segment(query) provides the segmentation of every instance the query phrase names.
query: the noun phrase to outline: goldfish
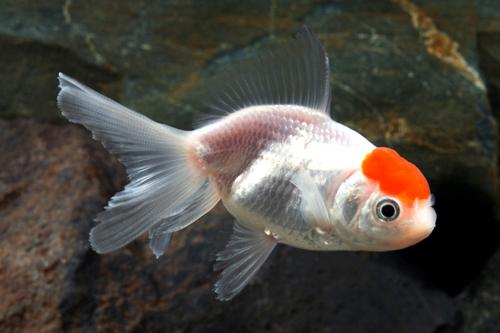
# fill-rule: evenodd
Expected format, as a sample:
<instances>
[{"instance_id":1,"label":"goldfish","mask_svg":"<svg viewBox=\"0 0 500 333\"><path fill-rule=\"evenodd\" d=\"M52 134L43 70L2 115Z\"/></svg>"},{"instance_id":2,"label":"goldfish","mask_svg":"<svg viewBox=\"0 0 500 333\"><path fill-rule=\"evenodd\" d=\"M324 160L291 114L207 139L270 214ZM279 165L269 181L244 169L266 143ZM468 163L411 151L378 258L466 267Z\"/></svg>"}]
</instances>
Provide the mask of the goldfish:
<instances>
[{"instance_id":1,"label":"goldfish","mask_svg":"<svg viewBox=\"0 0 500 333\"><path fill-rule=\"evenodd\" d=\"M241 64L215 87L220 90L214 97L211 107L226 114L197 129L186 131L158 123L115 102L62 73L58 75L60 91L56 100L63 116L71 122L82 125L126 166L129 182L122 191L112 197L102 213L97 215L89 239L92 249L101 254L120 249L143 234L149 232L149 246L156 257L164 255L173 234L196 222L220 201L235 220L232 234L225 248L217 254L215 268L222 272L214 287L218 300L230 300L246 286L278 244L314 251L387 251L405 248L425 239L433 230L436 219L431 192L426 178L416 166L388 147L377 147L359 133L330 118L331 93L328 56L320 40L305 26L285 45L273 52Z\"/></svg>"}]
</instances>

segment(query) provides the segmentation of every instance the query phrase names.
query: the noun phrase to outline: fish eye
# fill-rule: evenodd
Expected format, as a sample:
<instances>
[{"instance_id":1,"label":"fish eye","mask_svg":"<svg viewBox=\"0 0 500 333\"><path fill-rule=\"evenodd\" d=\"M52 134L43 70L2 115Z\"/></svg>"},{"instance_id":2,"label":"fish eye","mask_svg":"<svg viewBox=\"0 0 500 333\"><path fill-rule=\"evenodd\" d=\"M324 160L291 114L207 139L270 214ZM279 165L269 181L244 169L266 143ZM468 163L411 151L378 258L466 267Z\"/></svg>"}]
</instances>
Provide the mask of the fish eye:
<instances>
[{"instance_id":1,"label":"fish eye","mask_svg":"<svg viewBox=\"0 0 500 333\"><path fill-rule=\"evenodd\" d=\"M377 218L383 221L388 222L395 221L393 220L397 219L400 213L400 208L397 202L391 199L382 199L376 206L376 210L375 208Z\"/></svg>"}]
</instances>

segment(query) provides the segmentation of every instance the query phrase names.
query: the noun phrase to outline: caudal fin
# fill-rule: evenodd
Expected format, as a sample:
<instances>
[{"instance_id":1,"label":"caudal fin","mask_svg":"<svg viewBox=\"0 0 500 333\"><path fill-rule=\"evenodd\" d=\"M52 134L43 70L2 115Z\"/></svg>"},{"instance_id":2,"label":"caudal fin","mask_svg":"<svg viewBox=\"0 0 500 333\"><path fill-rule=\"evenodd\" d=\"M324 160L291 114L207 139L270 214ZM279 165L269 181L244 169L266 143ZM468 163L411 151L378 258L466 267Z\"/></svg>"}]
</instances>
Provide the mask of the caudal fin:
<instances>
[{"instance_id":1,"label":"caudal fin","mask_svg":"<svg viewBox=\"0 0 500 333\"><path fill-rule=\"evenodd\" d=\"M205 173L194 165L188 154L189 145L188 132L160 124L117 103L60 72L59 77L60 92L57 99L60 110L69 121L83 125L92 132L94 139L98 140L111 152L117 155L119 159L126 167L130 182L123 191L114 195L103 212L95 219L100 223L90 231L90 244L97 253L106 253L122 247L150 229L150 245L157 256L162 254L170 238L170 234L187 226L209 211L220 200L214 184Z\"/></svg>"}]
</instances>

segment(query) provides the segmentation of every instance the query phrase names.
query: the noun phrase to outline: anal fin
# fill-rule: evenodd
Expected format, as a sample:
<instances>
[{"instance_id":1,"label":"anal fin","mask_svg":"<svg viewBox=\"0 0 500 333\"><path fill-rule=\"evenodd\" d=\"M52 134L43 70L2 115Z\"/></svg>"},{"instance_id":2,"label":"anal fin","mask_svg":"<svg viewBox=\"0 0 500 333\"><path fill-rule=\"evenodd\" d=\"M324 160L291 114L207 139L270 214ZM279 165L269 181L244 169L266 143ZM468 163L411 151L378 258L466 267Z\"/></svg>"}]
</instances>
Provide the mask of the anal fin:
<instances>
[{"instance_id":1,"label":"anal fin","mask_svg":"<svg viewBox=\"0 0 500 333\"><path fill-rule=\"evenodd\" d=\"M225 249L218 253L217 258L217 262L214 268L216 270L222 270L221 276L215 284L214 289L219 300L230 300L240 292L248 283L267 259L277 243L276 240L262 232L251 230L236 222L234 225L233 233Z\"/></svg>"},{"instance_id":2,"label":"anal fin","mask_svg":"<svg viewBox=\"0 0 500 333\"><path fill-rule=\"evenodd\" d=\"M150 230L149 237L149 244L150 248L156 257L157 259L162 255L163 255L169 244L172 236L172 233L164 232L155 232L155 228L154 228Z\"/></svg>"}]
</instances>

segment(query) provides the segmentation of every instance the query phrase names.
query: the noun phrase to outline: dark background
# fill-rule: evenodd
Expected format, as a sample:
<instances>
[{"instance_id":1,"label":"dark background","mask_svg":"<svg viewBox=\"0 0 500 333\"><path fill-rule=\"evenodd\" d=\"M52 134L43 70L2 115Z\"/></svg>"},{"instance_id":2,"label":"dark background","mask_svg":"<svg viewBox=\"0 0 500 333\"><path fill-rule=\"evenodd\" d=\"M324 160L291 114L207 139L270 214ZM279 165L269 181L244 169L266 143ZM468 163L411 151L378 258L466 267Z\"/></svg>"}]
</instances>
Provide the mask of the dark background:
<instances>
[{"instance_id":1,"label":"dark background","mask_svg":"<svg viewBox=\"0 0 500 333\"><path fill-rule=\"evenodd\" d=\"M497 180L497 129L495 120L500 113L500 0L438 0L230 1L60 1L0 0L0 332L440 332L500 332L500 233ZM221 205L193 226L176 234L166 255L157 261L148 249L146 236L113 254L99 256L90 250L87 240L93 218L127 180L123 169L86 131L63 120L56 108L57 73L61 71L157 121L187 129L207 108L202 97L226 65L282 45L306 23L324 44L331 59L332 117L362 133L376 144L393 147L423 170L436 197L437 227L431 236L414 247L390 253L355 253L309 252L280 245L250 285L231 302L217 302L211 289L217 275L211 271L215 252L224 246L225 231L232 221Z\"/></svg>"}]
</instances>

